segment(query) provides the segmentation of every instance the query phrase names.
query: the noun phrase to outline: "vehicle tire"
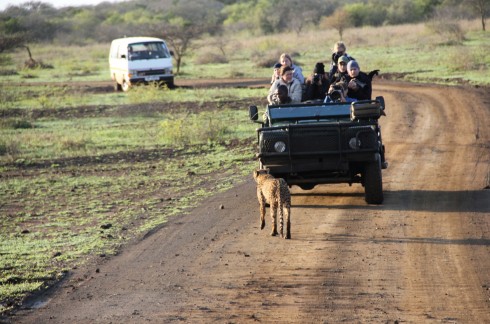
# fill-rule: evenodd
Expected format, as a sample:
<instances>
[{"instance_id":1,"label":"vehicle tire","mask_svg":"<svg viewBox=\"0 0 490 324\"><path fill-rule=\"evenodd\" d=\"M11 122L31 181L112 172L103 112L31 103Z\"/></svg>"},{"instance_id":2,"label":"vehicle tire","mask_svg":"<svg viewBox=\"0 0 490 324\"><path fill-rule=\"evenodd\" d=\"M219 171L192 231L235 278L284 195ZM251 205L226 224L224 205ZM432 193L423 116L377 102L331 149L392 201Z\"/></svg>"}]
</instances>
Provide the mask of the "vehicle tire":
<instances>
[{"instance_id":1,"label":"vehicle tire","mask_svg":"<svg viewBox=\"0 0 490 324\"><path fill-rule=\"evenodd\" d=\"M121 91L122 91L122 87L116 80L114 83L114 89L116 92Z\"/></svg>"},{"instance_id":2,"label":"vehicle tire","mask_svg":"<svg viewBox=\"0 0 490 324\"><path fill-rule=\"evenodd\" d=\"M130 87L129 83L125 80L124 79L121 87L124 92L125 92L129 91Z\"/></svg>"},{"instance_id":3,"label":"vehicle tire","mask_svg":"<svg viewBox=\"0 0 490 324\"><path fill-rule=\"evenodd\" d=\"M300 184L302 185L297 185L303 190L312 190L315 186L315 184Z\"/></svg>"},{"instance_id":4,"label":"vehicle tire","mask_svg":"<svg viewBox=\"0 0 490 324\"><path fill-rule=\"evenodd\" d=\"M364 174L365 197L365 201L369 204L382 204L384 198L383 195L382 181L381 164L381 158L378 152L376 155L376 161L368 163L365 167Z\"/></svg>"}]
</instances>

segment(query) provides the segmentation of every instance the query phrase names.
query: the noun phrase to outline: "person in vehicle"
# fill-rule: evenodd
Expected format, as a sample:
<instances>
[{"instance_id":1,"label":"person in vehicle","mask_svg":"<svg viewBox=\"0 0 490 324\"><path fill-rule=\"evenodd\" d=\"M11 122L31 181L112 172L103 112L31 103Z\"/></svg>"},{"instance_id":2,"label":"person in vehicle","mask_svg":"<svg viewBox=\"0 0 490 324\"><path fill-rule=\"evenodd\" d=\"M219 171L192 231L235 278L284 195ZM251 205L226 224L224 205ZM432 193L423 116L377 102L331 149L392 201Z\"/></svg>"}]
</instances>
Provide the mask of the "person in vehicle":
<instances>
[{"instance_id":1,"label":"person in vehicle","mask_svg":"<svg viewBox=\"0 0 490 324\"><path fill-rule=\"evenodd\" d=\"M303 101L310 100L319 100L323 101L325 99L328 88L330 84L327 74L325 72L325 67L322 62L318 62L315 66L312 74L306 79L305 84L306 88L305 93L305 97Z\"/></svg>"},{"instance_id":2,"label":"person in vehicle","mask_svg":"<svg viewBox=\"0 0 490 324\"><path fill-rule=\"evenodd\" d=\"M348 97L354 98L358 100L371 100L372 92L372 87L371 78L365 73L361 71L359 65L355 60L351 60L347 65L347 71L349 76L348 83Z\"/></svg>"},{"instance_id":3,"label":"person in vehicle","mask_svg":"<svg viewBox=\"0 0 490 324\"><path fill-rule=\"evenodd\" d=\"M271 84L272 84L277 80L280 78L280 69L282 66L282 64L280 63L276 63L273 68L273 74L271 80Z\"/></svg>"},{"instance_id":4,"label":"person in vehicle","mask_svg":"<svg viewBox=\"0 0 490 324\"><path fill-rule=\"evenodd\" d=\"M282 84L278 86L277 90L272 96L272 103L277 105L282 104L286 104L291 103L291 99L289 96L288 89L286 85Z\"/></svg>"},{"instance_id":5,"label":"person in vehicle","mask_svg":"<svg viewBox=\"0 0 490 324\"><path fill-rule=\"evenodd\" d=\"M280 85L284 85L288 91L288 95L291 99L291 103L300 103L302 98L302 86L299 80L293 77L293 69L287 65L283 65L280 70L281 77L272 84L270 88L269 93L267 97L269 104L274 104L273 97L275 93L277 97L277 91Z\"/></svg>"},{"instance_id":6,"label":"person in vehicle","mask_svg":"<svg viewBox=\"0 0 490 324\"><path fill-rule=\"evenodd\" d=\"M289 66L292 68L293 72L293 77L299 80L300 84L304 84L305 80L303 75L301 67L298 66L294 64L292 59L290 55L286 53L282 53L279 59L279 63L284 66L285 65Z\"/></svg>"},{"instance_id":7,"label":"person in vehicle","mask_svg":"<svg viewBox=\"0 0 490 324\"><path fill-rule=\"evenodd\" d=\"M329 74L329 80L330 84L332 84L343 81L344 83L349 77L347 71L347 65L350 60L347 56L342 56L338 58L337 64L337 68L334 74Z\"/></svg>"},{"instance_id":8,"label":"person in vehicle","mask_svg":"<svg viewBox=\"0 0 490 324\"><path fill-rule=\"evenodd\" d=\"M333 52L331 56L331 63L329 73L331 75L335 74L338 68L338 60L341 56L345 56L346 57L350 60L354 60L354 58L350 56L350 55L346 53L346 45L341 41L339 41L334 44L333 48Z\"/></svg>"}]
</instances>

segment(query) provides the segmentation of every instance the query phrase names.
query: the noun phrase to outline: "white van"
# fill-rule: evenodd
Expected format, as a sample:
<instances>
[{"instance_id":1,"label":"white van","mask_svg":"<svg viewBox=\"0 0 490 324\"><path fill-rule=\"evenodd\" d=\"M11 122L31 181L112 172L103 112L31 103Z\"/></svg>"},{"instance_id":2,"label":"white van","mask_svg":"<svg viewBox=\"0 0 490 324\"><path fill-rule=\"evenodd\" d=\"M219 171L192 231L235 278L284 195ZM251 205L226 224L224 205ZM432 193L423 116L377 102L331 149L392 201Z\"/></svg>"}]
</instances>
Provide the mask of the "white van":
<instances>
[{"instance_id":1,"label":"white van","mask_svg":"<svg viewBox=\"0 0 490 324\"><path fill-rule=\"evenodd\" d=\"M172 53L168 48L164 40L158 38L148 37L127 37L113 40L111 44L109 59L111 77L114 82L115 91L128 91L131 86L138 83L148 84L150 82L165 82L170 89L174 86L174 80L172 60Z\"/></svg>"}]
</instances>

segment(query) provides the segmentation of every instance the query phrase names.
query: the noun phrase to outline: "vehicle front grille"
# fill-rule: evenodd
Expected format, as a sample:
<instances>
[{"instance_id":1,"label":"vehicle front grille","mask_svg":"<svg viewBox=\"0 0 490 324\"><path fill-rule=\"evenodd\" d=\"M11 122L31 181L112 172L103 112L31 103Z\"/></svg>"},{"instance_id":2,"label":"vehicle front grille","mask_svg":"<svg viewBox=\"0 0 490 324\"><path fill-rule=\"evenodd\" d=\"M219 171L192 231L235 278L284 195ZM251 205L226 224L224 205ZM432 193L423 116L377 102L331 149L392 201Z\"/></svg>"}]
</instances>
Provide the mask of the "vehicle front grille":
<instances>
[{"instance_id":1,"label":"vehicle front grille","mask_svg":"<svg viewBox=\"0 0 490 324\"><path fill-rule=\"evenodd\" d=\"M337 151L340 149L339 136L339 132L337 128L327 127L308 127L290 127L291 145L291 153L304 153L327 152Z\"/></svg>"},{"instance_id":2,"label":"vehicle front grille","mask_svg":"<svg viewBox=\"0 0 490 324\"><path fill-rule=\"evenodd\" d=\"M142 76L159 75L166 74L166 70L164 69L161 69L157 70L152 70L140 71L138 72L138 76Z\"/></svg>"}]
</instances>

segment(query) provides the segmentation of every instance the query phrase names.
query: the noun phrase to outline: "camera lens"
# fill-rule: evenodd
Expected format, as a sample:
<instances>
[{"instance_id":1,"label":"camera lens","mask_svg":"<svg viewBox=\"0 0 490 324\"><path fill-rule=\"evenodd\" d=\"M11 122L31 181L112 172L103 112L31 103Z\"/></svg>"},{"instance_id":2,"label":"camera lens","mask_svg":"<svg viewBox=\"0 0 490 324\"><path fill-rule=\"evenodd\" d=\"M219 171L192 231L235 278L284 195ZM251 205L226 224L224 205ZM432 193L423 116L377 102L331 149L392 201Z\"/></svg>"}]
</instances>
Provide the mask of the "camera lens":
<instances>
[{"instance_id":1,"label":"camera lens","mask_svg":"<svg viewBox=\"0 0 490 324\"><path fill-rule=\"evenodd\" d=\"M335 90L330 93L330 98L335 101L335 100L339 100L341 98L341 94L339 90Z\"/></svg>"}]
</instances>

